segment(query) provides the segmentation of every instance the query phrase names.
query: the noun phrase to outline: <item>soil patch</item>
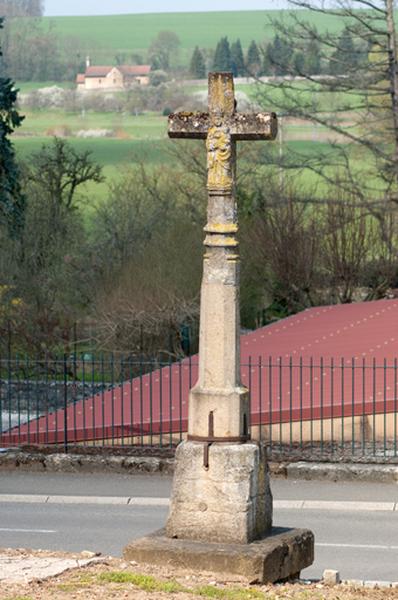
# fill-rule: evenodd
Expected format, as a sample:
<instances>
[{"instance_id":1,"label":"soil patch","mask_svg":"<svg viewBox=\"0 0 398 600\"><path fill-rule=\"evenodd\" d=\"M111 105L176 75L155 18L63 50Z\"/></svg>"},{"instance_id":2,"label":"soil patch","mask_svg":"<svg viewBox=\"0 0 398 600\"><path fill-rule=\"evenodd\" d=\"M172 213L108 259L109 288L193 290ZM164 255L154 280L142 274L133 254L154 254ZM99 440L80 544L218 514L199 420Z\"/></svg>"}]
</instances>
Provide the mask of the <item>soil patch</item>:
<instances>
[{"instance_id":1,"label":"soil patch","mask_svg":"<svg viewBox=\"0 0 398 600\"><path fill-rule=\"evenodd\" d=\"M103 562L95 563L43 580L39 580L29 583L1 583L0 600L69 600L73 599L90 600L120 599L143 600L169 599L182 600L196 600L209 598L221 600L308 600L358 600L398 600L398 589L371 589L340 585L329 588L320 583L307 584L301 583L291 583L278 585L252 586L245 584L237 577L217 576L207 573L194 573L190 571L172 571L166 567L153 569L148 565L126 562L121 559L104 557ZM41 551L11 550L0 550L0 554L12 557L54 558L80 560L88 557L85 553L77 554Z\"/></svg>"}]
</instances>

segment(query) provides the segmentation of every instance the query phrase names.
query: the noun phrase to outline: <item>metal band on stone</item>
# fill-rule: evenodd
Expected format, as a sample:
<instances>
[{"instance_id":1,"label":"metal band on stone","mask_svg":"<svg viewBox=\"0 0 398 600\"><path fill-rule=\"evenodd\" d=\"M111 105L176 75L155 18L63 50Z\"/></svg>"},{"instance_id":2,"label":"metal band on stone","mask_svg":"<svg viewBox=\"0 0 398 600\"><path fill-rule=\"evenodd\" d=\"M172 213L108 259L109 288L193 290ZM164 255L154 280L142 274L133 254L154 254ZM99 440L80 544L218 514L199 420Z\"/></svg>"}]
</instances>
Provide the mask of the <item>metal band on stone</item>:
<instances>
[{"instance_id":1,"label":"metal band on stone","mask_svg":"<svg viewBox=\"0 0 398 600\"><path fill-rule=\"evenodd\" d=\"M188 441L207 443L244 443L250 440L250 436L248 435L224 437L215 437L192 435L187 436Z\"/></svg>"}]
</instances>

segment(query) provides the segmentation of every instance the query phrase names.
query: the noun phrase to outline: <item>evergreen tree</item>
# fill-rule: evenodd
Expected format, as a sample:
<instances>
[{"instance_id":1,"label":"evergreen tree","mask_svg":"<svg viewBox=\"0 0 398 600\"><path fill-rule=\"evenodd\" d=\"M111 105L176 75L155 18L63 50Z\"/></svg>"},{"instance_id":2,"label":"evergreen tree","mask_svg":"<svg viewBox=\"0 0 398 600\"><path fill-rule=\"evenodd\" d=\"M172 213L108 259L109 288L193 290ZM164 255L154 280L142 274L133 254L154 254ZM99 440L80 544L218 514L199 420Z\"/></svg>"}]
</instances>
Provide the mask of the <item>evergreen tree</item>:
<instances>
[{"instance_id":1,"label":"evergreen tree","mask_svg":"<svg viewBox=\"0 0 398 600\"><path fill-rule=\"evenodd\" d=\"M262 73L265 75L273 75L273 66L270 59L271 51L271 43L268 43L263 54L262 67Z\"/></svg>"},{"instance_id":2,"label":"evergreen tree","mask_svg":"<svg viewBox=\"0 0 398 600\"><path fill-rule=\"evenodd\" d=\"M247 56L246 64L248 72L253 75L258 75L260 72L262 63L259 50L256 43L253 39L248 49Z\"/></svg>"},{"instance_id":3,"label":"evergreen tree","mask_svg":"<svg viewBox=\"0 0 398 600\"><path fill-rule=\"evenodd\" d=\"M308 45L306 50L305 59L305 69L308 74L315 75L319 74L321 71L321 65L320 50L319 45L316 40L312 40Z\"/></svg>"},{"instance_id":4,"label":"evergreen tree","mask_svg":"<svg viewBox=\"0 0 398 600\"><path fill-rule=\"evenodd\" d=\"M272 43L267 46L267 55L272 71L274 75L284 75L290 72L291 66L291 61L293 53L291 45L283 38L276 34Z\"/></svg>"},{"instance_id":5,"label":"evergreen tree","mask_svg":"<svg viewBox=\"0 0 398 600\"><path fill-rule=\"evenodd\" d=\"M299 51L294 54L293 63L294 74L300 76L304 69L306 64L306 61L304 53L300 51Z\"/></svg>"},{"instance_id":6,"label":"evergreen tree","mask_svg":"<svg viewBox=\"0 0 398 600\"><path fill-rule=\"evenodd\" d=\"M231 55L232 71L235 77L239 76L243 76L245 73L245 68L244 57L240 39L237 39L231 46Z\"/></svg>"},{"instance_id":7,"label":"evergreen tree","mask_svg":"<svg viewBox=\"0 0 398 600\"><path fill-rule=\"evenodd\" d=\"M190 67L190 72L192 76L196 79L204 79L206 76L206 67L203 55L198 46L196 46L191 58Z\"/></svg>"},{"instance_id":8,"label":"evergreen tree","mask_svg":"<svg viewBox=\"0 0 398 600\"><path fill-rule=\"evenodd\" d=\"M24 199L20 189L19 180L19 172L16 163L14 150L8 136L20 125L23 119L19 114L15 108L17 93L10 78L0 77L0 219L5 222L12 236L17 236L23 224L24 208ZM3 19L0 17L0 30L3 26ZM0 57L2 55L0 47Z\"/></svg>"},{"instance_id":9,"label":"evergreen tree","mask_svg":"<svg viewBox=\"0 0 398 600\"><path fill-rule=\"evenodd\" d=\"M224 71L229 72L232 70L231 57L231 52L229 42L227 37L222 37L219 41L217 45L214 58L213 69L216 71Z\"/></svg>"},{"instance_id":10,"label":"evergreen tree","mask_svg":"<svg viewBox=\"0 0 398 600\"><path fill-rule=\"evenodd\" d=\"M333 75L343 75L347 73L347 71L354 71L358 65L358 54L351 34L348 28L346 27L339 37L336 49L331 56L329 64L329 73Z\"/></svg>"}]
</instances>

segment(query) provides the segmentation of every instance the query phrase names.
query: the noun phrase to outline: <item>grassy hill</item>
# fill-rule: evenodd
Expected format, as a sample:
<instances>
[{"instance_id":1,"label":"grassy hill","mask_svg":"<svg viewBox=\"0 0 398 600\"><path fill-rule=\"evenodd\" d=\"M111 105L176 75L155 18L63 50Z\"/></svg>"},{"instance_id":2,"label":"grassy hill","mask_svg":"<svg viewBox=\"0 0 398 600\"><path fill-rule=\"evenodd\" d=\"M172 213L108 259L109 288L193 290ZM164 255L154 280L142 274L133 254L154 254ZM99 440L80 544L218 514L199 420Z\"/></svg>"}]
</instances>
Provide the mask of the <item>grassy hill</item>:
<instances>
[{"instance_id":1,"label":"grassy hill","mask_svg":"<svg viewBox=\"0 0 398 600\"><path fill-rule=\"evenodd\" d=\"M165 13L75 17L49 17L42 20L46 27L51 23L56 33L80 38L85 41L87 51L96 62L113 60L116 52L140 52L144 54L159 31L166 30L174 31L181 40L181 62L187 63L195 46L206 48L215 48L217 41L223 36L227 36L231 41L240 38L245 49L253 39L259 42L273 37L273 28L269 20L278 17L283 12L286 16L286 11L242 11L190 13ZM342 25L339 17L324 16L301 9L300 14L321 30L339 31Z\"/></svg>"}]
</instances>

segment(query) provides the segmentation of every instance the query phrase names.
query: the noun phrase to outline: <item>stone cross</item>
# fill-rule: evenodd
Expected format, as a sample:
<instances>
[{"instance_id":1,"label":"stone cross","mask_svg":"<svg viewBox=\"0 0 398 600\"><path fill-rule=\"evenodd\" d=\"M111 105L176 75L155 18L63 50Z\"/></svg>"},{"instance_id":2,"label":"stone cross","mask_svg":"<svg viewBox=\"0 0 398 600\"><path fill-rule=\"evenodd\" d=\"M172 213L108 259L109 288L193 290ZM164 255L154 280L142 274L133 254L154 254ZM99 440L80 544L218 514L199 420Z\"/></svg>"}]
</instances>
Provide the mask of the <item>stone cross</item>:
<instances>
[{"instance_id":1,"label":"stone cross","mask_svg":"<svg viewBox=\"0 0 398 600\"><path fill-rule=\"evenodd\" d=\"M173 138L205 139L207 152L208 221L206 227L204 266L201 295L199 356L199 377L197 385L190 391L188 439L193 441L214 442L240 442L248 439L249 415L248 391L240 384L239 268L237 207L235 193L236 161L236 142L242 140L273 140L277 133L277 121L275 113L255 113L243 114L237 112L232 73L209 73L208 113L182 112L170 115L168 135Z\"/></svg>"},{"instance_id":2,"label":"stone cross","mask_svg":"<svg viewBox=\"0 0 398 600\"><path fill-rule=\"evenodd\" d=\"M191 391L189 401L188 438L177 446L170 509L165 529L128 545L123 554L127 560L232 574L238 574L251 582L274 581L295 576L313 561L314 538L310 531L293 529L280 532L272 528L272 496L270 488L265 444L249 439L249 408L248 391L240 384L239 336L239 260L237 234L238 230L235 191L236 140L275 139L277 127L276 117L273 113L236 114L232 73L210 73L209 78L209 113L178 113L169 116L169 136L174 137L206 139L208 175L207 185L209 195L205 245L204 268L201 295L199 369L198 383Z\"/></svg>"}]
</instances>

